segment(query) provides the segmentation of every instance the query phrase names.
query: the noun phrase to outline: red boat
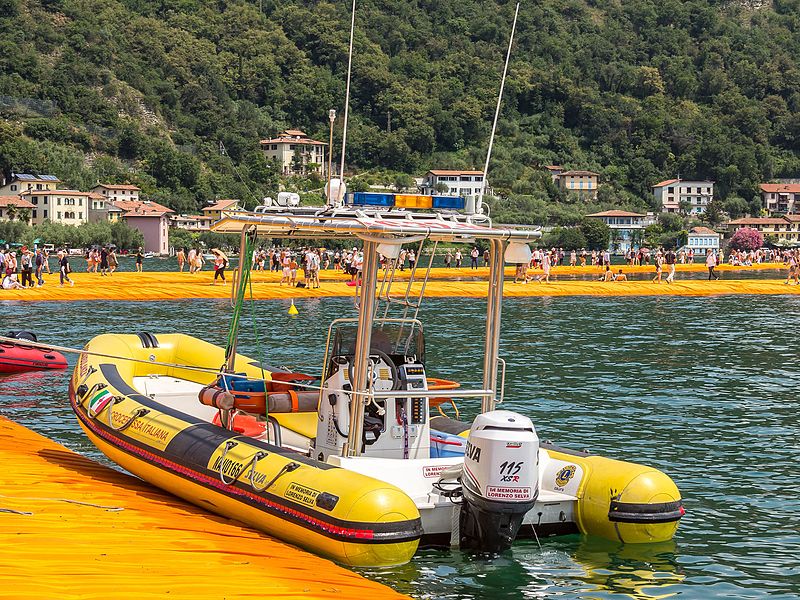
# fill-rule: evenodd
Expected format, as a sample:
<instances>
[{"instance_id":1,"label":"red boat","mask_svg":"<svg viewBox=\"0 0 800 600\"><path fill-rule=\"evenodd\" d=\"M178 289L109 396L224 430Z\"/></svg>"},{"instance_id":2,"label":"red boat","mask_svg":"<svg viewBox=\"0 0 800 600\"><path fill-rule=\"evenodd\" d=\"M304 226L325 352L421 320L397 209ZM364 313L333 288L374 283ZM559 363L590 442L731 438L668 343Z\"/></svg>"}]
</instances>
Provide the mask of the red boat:
<instances>
[{"instance_id":1,"label":"red boat","mask_svg":"<svg viewBox=\"0 0 800 600\"><path fill-rule=\"evenodd\" d=\"M61 353L48 349L17 344L10 342L0 342L0 374L20 373L34 370L57 369L66 369L67 361ZM36 342L36 336L30 332L18 331L9 333L6 337Z\"/></svg>"}]
</instances>

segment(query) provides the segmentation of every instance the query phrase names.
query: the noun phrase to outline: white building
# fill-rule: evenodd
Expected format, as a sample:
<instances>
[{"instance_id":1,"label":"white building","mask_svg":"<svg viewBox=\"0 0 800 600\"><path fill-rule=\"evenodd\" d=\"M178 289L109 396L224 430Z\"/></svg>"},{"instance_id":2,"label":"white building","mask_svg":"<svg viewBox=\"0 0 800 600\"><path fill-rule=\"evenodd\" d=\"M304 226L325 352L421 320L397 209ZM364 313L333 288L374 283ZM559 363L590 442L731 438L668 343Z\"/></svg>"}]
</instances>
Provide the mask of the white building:
<instances>
[{"instance_id":1,"label":"white building","mask_svg":"<svg viewBox=\"0 0 800 600\"><path fill-rule=\"evenodd\" d=\"M112 215L113 211L111 203L115 201L139 201L139 196L140 188L134 185L128 184L103 184L98 182L92 189L94 196L91 200L89 214L89 221L94 222L110 220L115 221L119 215Z\"/></svg>"},{"instance_id":2,"label":"white building","mask_svg":"<svg viewBox=\"0 0 800 600\"><path fill-rule=\"evenodd\" d=\"M719 252L721 235L706 227L698 226L700 227L694 227L688 232L687 243L683 249L688 252L691 249L695 255L706 255L709 251Z\"/></svg>"},{"instance_id":3,"label":"white building","mask_svg":"<svg viewBox=\"0 0 800 600\"><path fill-rule=\"evenodd\" d=\"M465 170L429 170L422 181L421 188L422 193L428 195L445 195L466 197L479 195L483 184L484 178L483 171ZM447 191L438 191L436 188L438 184L443 184L447 187ZM490 190L486 181L486 188L483 195L490 195Z\"/></svg>"},{"instance_id":4,"label":"white building","mask_svg":"<svg viewBox=\"0 0 800 600\"><path fill-rule=\"evenodd\" d=\"M662 212L678 213L683 202L685 204L688 214L701 214L705 213L707 206L713 199L713 191L714 181L691 181L679 179L670 179L659 183L653 186L655 196L662 208Z\"/></svg>"},{"instance_id":5,"label":"white building","mask_svg":"<svg viewBox=\"0 0 800 600\"><path fill-rule=\"evenodd\" d=\"M197 232L202 231L208 231L214 220L206 215L182 215L174 214L170 216L170 226L179 229Z\"/></svg>"},{"instance_id":6,"label":"white building","mask_svg":"<svg viewBox=\"0 0 800 600\"><path fill-rule=\"evenodd\" d=\"M315 173L323 177L326 172L327 166L325 159L325 149L327 143L311 139L302 131L289 129L282 132L275 138L260 141L261 147L267 159L276 159L281 168L282 175Z\"/></svg>"},{"instance_id":7,"label":"white building","mask_svg":"<svg viewBox=\"0 0 800 600\"><path fill-rule=\"evenodd\" d=\"M632 249L636 251L641 243L644 229L655 222L655 216L651 213L643 214L620 210L610 210L587 215L588 218L598 219L606 223L611 230L608 251L614 253L626 253Z\"/></svg>"},{"instance_id":8,"label":"white building","mask_svg":"<svg viewBox=\"0 0 800 600\"><path fill-rule=\"evenodd\" d=\"M54 190L61 181L56 177L52 175L44 175L22 174L12 173L10 180L6 181L4 177L0 189L0 196L19 196L22 192L33 191L41 191Z\"/></svg>"},{"instance_id":9,"label":"white building","mask_svg":"<svg viewBox=\"0 0 800 600\"><path fill-rule=\"evenodd\" d=\"M762 203L764 208L768 213L793 214L800 212L800 184L761 184L760 187L762 194Z\"/></svg>"}]
</instances>

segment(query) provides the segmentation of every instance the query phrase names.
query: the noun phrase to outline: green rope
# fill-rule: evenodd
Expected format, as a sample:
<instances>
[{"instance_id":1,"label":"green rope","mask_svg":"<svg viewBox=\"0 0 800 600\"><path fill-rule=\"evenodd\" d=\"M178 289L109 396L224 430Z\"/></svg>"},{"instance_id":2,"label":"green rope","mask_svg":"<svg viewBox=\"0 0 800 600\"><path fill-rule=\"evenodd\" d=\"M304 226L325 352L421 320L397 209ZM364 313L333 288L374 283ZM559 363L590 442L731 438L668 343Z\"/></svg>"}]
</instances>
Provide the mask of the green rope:
<instances>
[{"instance_id":1,"label":"green rope","mask_svg":"<svg viewBox=\"0 0 800 600\"><path fill-rule=\"evenodd\" d=\"M240 261L244 261L241 265L241 277L236 295L227 341L225 359L227 363L231 356L237 335L245 293L250 281L250 274L252 262L252 256L255 244L250 235L245 238L244 256L240 256Z\"/></svg>"},{"instance_id":2,"label":"green rope","mask_svg":"<svg viewBox=\"0 0 800 600\"><path fill-rule=\"evenodd\" d=\"M266 377L264 367L266 357L261 344L257 326L256 311L256 305L252 289L252 281L250 278L248 282L250 297L251 312L253 328L256 346L256 351L260 366L261 376L263 382L265 395L265 416L267 420L267 432L269 432L269 415L268 398L266 398ZM268 436L268 442L270 441Z\"/></svg>"}]
</instances>

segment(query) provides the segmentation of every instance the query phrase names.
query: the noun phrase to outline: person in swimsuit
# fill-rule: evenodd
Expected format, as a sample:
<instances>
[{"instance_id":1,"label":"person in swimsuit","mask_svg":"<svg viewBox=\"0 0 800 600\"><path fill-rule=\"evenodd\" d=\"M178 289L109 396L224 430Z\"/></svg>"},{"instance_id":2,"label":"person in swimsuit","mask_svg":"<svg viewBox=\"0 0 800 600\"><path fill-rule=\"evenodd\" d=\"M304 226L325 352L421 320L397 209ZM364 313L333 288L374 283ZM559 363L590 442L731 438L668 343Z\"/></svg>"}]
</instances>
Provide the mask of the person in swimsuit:
<instances>
[{"instance_id":1,"label":"person in swimsuit","mask_svg":"<svg viewBox=\"0 0 800 600\"><path fill-rule=\"evenodd\" d=\"M136 271L141 273L143 269L143 250L140 246L137 251L136 258Z\"/></svg>"}]
</instances>

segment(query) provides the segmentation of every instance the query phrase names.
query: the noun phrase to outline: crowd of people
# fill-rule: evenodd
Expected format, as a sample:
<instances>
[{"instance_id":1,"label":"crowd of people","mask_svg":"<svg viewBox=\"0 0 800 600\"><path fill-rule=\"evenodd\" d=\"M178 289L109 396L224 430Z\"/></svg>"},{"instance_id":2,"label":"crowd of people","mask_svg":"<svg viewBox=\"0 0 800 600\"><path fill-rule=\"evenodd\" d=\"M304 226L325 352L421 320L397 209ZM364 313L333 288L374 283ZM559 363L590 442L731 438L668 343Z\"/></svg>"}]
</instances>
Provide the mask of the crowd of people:
<instances>
[{"instance_id":1,"label":"crowd of people","mask_svg":"<svg viewBox=\"0 0 800 600\"><path fill-rule=\"evenodd\" d=\"M274 247L258 249L253 255L252 270L257 271L273 271L281 274L280 286L320 288L319 271L330 269L348 274L350 285L356 285L360 280L363 264L363 253L360 249L291 248ZM589 265L600 269L599 280L605 282L629 281L622 268L613 268L609 251L572 250L567 253L561 248L533 249L530 263L516 265L514 283L550 283L553 268L565 265L585 267ZM715 268L726 260L722 251L697 255L691 250L655 249L640 248L622 255L628 267L652 265L655 270L653 283L674 283L676 264L693 264L699 257L708 269L708 280L720 278ZM23 246L18 250L0 248L0 273L2 277L1 289L16 289L40 287L46 284L43 275L51 273L49 249L40 247L33 250ZM800 249L764 249L748 251L731 251L727 258L731 266L748 266L766 263L782 263L790 270L785 283L800 284ZM202 271L207 260L213 262L214 276L212 285L227 283L225 272L229 265L229 258L216 247L206 256L200 248L181 249L176 252L178 270L196 274ZM114 246L95 246L85 253L86 271L104 276L111 276L119 269L119 259ZM489 265L490 252L474 247L469 251L447 248L442 255L445 268L462 268L465 254L470 257L470 268L477 269L481 260L484 267ZM55 252L60 286L72 285L70 256L65 248ZM414 270L420 257L415 248L401 248L396 267L401 271ZM136 272L142 272L145 255L141 247L134 254ZM390 260L381 256L381 268L388 268ZM532 276L528 271L541 268L542 273Z\"/></svg>"}]
</instances>

